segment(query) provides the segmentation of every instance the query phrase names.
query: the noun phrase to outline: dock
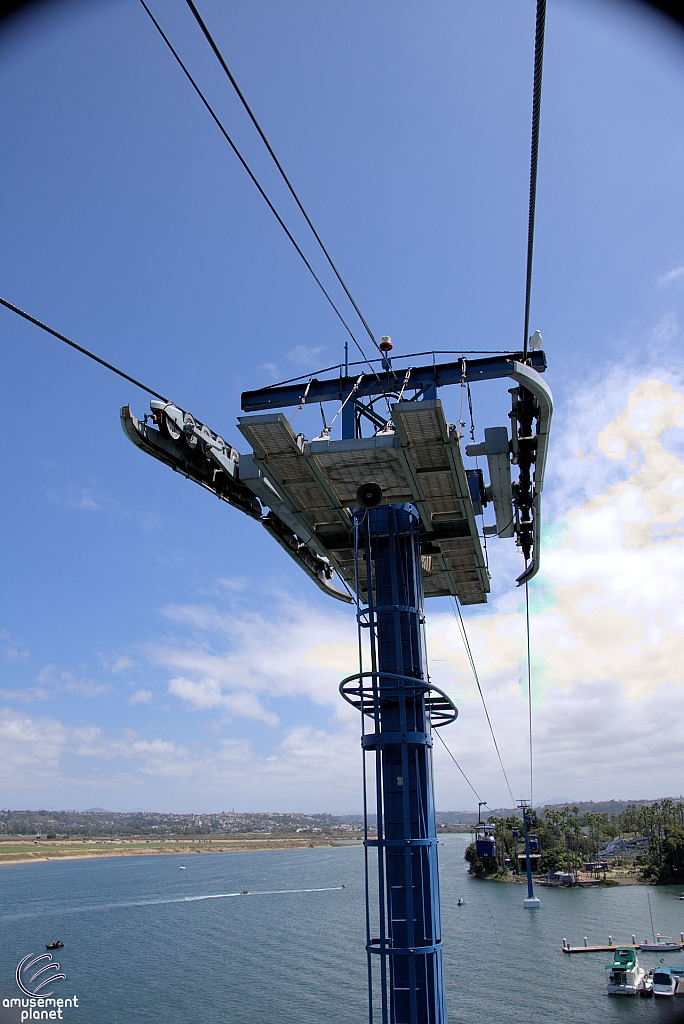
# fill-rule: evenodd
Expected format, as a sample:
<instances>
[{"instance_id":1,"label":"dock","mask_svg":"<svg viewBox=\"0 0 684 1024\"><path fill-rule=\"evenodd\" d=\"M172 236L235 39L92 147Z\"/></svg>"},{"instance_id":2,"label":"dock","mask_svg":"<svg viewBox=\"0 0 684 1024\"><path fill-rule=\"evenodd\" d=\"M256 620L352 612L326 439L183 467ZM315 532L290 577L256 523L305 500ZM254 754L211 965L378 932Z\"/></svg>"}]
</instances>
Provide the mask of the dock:
<instances>
[{"instance_id":1,"label":"dock","mask_svg":"<svg viewBox=\"0 0 684 1024\"><path fill-rule=\"evenodd\" d=\"M637 943L634 935L631 935L631 942L619 943L617 944L613 943L612 935L608 937L608 944L604 945L589 945L586 936L582 946L571 946L564 937L562 941L562 952L569 954L577 953L608 952L613 953L616 949L630 947L640 950L642 945ZM684 932L682 937L683 941L678 943L670 943L675 946L684 951Z\"/></svg>"},{"instance_id":2,"label":"dock","mask_svg":"<svg viewBox=\"0 0 684 1024\"><path fill-rule=\"evenodd\" d=\"M623 945L586 945L578 946L562 945L563 952L568 954L577 953L606 952L615 952L616 949L621 948L632 947L636 949L641 949L640 945L632 943L626 943Z\"/></svg>"}]
</instances>

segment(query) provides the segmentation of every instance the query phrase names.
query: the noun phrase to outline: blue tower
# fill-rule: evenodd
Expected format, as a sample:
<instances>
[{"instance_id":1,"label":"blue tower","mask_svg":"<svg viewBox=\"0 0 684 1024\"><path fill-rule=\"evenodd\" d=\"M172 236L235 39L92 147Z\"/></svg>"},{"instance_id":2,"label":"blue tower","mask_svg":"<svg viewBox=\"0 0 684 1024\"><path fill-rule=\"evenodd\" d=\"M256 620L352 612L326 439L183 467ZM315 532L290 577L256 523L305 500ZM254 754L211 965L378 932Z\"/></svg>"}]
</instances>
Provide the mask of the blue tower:
<instances>
[{"instance_id":1,"label":"blue tower","mask_svg":"<svg viewBox=\"0 0 684 1024\"><path fill-rule=\"evenodd\" d=\"M362 711L364 766L367 934L370 1016L373 1020L373 994L379 992L382 1024L447 1024L443 976L437 845L432 760L433 728L455 720L458 712L448 697L432 687L428 679L424 623L419 514L411 504L372 507L356 519L357 613L360 633L368 629L371 670L345 679L340 692ZM368 777L374 790L378 837L369 837ZM371 913L371 891L377 887L378 915ZM371 878L374 869L369 853L377 850L377 883ZM372 719L372 731L366 731L366 719ZM360 604L365 591L367 605Z\"/></svg>"},{"instance_id":2,"label":"blue tower","mask_svg":"<svg viewBox=\"0 0 684 1024\"><path fill-rule=\"evenodd\" d=\"M542 492L553 400L540 374L547 368L544 352L536 350L404 367L384 353L378 370L340 365L339 376L321 380L314 376L243 393L238 429L251 448L244 455L188 411L162 399L150 402L150 414L139 421L127 405L120 410L123 430L134 445L261 524L275 542L325 594L341 602L356 602L360 652L369 649L370 663L342 682L341 693L362 713L366 878L366 932L370 1024L446 1024L432 756L433 730L454 721L458 713L450 699L429 681L424 632L424 597L456 596L462 605L483 604L491 587L480 536L516 537L525 557L525 569L516 582L521 586L538 572ZM490 482L486 485L482 469L465 469L461 430L447 420L437 389L480 382L506 378L512 379L510 427L485 428L483 442L465 445L465 456L486 458ZM312 440L292 429L291 418L307 405L336 404L337 413ZM494 521L484 526L484 508L492 504ZM342 437L333 439L332 426L339 417ZM377 814L377 834L370 825L373 813ZM511 466L517 466L518 480L511 479ZM281 410L296 407L289 420Z\"/></svg>"}]
</instances>

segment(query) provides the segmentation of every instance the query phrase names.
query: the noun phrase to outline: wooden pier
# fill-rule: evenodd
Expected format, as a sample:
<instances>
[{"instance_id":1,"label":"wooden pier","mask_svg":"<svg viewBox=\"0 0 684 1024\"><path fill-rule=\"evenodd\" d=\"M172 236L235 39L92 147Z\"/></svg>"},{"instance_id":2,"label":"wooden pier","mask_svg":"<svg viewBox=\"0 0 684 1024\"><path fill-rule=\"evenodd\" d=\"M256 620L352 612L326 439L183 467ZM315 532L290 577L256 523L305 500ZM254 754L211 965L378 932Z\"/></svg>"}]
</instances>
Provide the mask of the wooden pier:
<instances>
[{"instance_id":1,"label":"wooden pier","mask_svg":"<svg viewBox=\"0 0 684 1024\"><path fill-rule=\"evenodd\" d=\"M641 949L640 945L632 943L626 943L623 945L587 945L578 946L562 945L563 952L568 954L577 953L606 952L614 952L619 948L630 948Z\"/></svg>"},{"instance_id":2,"label":"wooden pier","mask_svg":"<svg viewBox=\"0 0 684 1024\"><path fill-rule=\"evenodd\" d=\"M576 953L609 952L613 953L617 948L633 948L637 950L641 950L641 944L637 943L633 934L630 942L619 944L614 944L611 936L608 937L608 944L604 945L589 945L585 936L583 945L579 946L571 946L564 937L562 944L562 952L569 954ZM672 946L677 946L680 950L684 950L684 933L682 935L683 941L678 943L671 943Z\"/></svg>"}]
</instances>

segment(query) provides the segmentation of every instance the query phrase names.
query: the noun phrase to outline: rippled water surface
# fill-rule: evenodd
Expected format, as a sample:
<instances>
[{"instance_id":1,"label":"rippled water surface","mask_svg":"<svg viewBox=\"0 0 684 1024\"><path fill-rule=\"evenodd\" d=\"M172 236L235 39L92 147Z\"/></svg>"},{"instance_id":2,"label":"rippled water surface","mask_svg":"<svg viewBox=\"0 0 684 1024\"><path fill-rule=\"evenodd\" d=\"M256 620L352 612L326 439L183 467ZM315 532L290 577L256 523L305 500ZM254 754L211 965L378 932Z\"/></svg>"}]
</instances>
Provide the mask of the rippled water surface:
<instances>
[{"instance_id":1,"label":"rippled water surface","mask_svg":"<svg viewBox=\"0 0 684 1024\"><path fill-rule=\"evenodd\" d=\"M79 1024L345 1024L367 1020L362 851L354 847L198 855L185 859L186 871L178 870L183 858L172 855L25 864L0 869L0 997L18 994L13 974L20 959L58 937L66 946L56 956L68 976L58 994L77 994L80 1008L66 1011L64 1019ZM605 996L605 954L564 955L560 949L563 936L573 944L606 942L609 933L619 942L645 938L649 929L646 893L650 893L656 930L678 936L684 928L684 903L672 887L629 887L600 890L540 890L540 911L523 910L524 887L469 879L462 859L467 837L446 835L440 845L446 983L450 1022L510 1024L600 1024L648 1022L670 1024L684 1014L684 998L668 1002ZM276 893L272 890L337 887L327 892ZM250 896L198 900L247 888ZM646 968L660 962L657 954L640 955ZM668 955L666 963L684 964L684 953ZM20 1021L16 1010L1 1020Z\"/></svg>"}]
</instances>

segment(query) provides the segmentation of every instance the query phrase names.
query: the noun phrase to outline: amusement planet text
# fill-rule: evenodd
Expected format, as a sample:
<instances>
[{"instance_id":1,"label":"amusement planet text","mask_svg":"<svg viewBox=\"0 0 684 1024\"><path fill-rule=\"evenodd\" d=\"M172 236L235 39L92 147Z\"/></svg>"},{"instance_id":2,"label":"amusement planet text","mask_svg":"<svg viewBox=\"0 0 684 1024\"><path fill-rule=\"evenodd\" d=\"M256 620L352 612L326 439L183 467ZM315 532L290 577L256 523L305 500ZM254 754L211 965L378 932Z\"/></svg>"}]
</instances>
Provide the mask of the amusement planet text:
<instances>
[{"instance_id":1,"label":"amusement planet text","mask_svg":"<svg viewBox=\"0 0 684 1024\"><path fill-rule=\"evenodd\" d=\"M4 998L2 1004L4 1008L21 1008L20 1022L39 1020L63 1020L63 1008L78 1007L78 999L75 995L70 998L54 998L50 997L30 998Z\"/></svg>"}]
</instances>

